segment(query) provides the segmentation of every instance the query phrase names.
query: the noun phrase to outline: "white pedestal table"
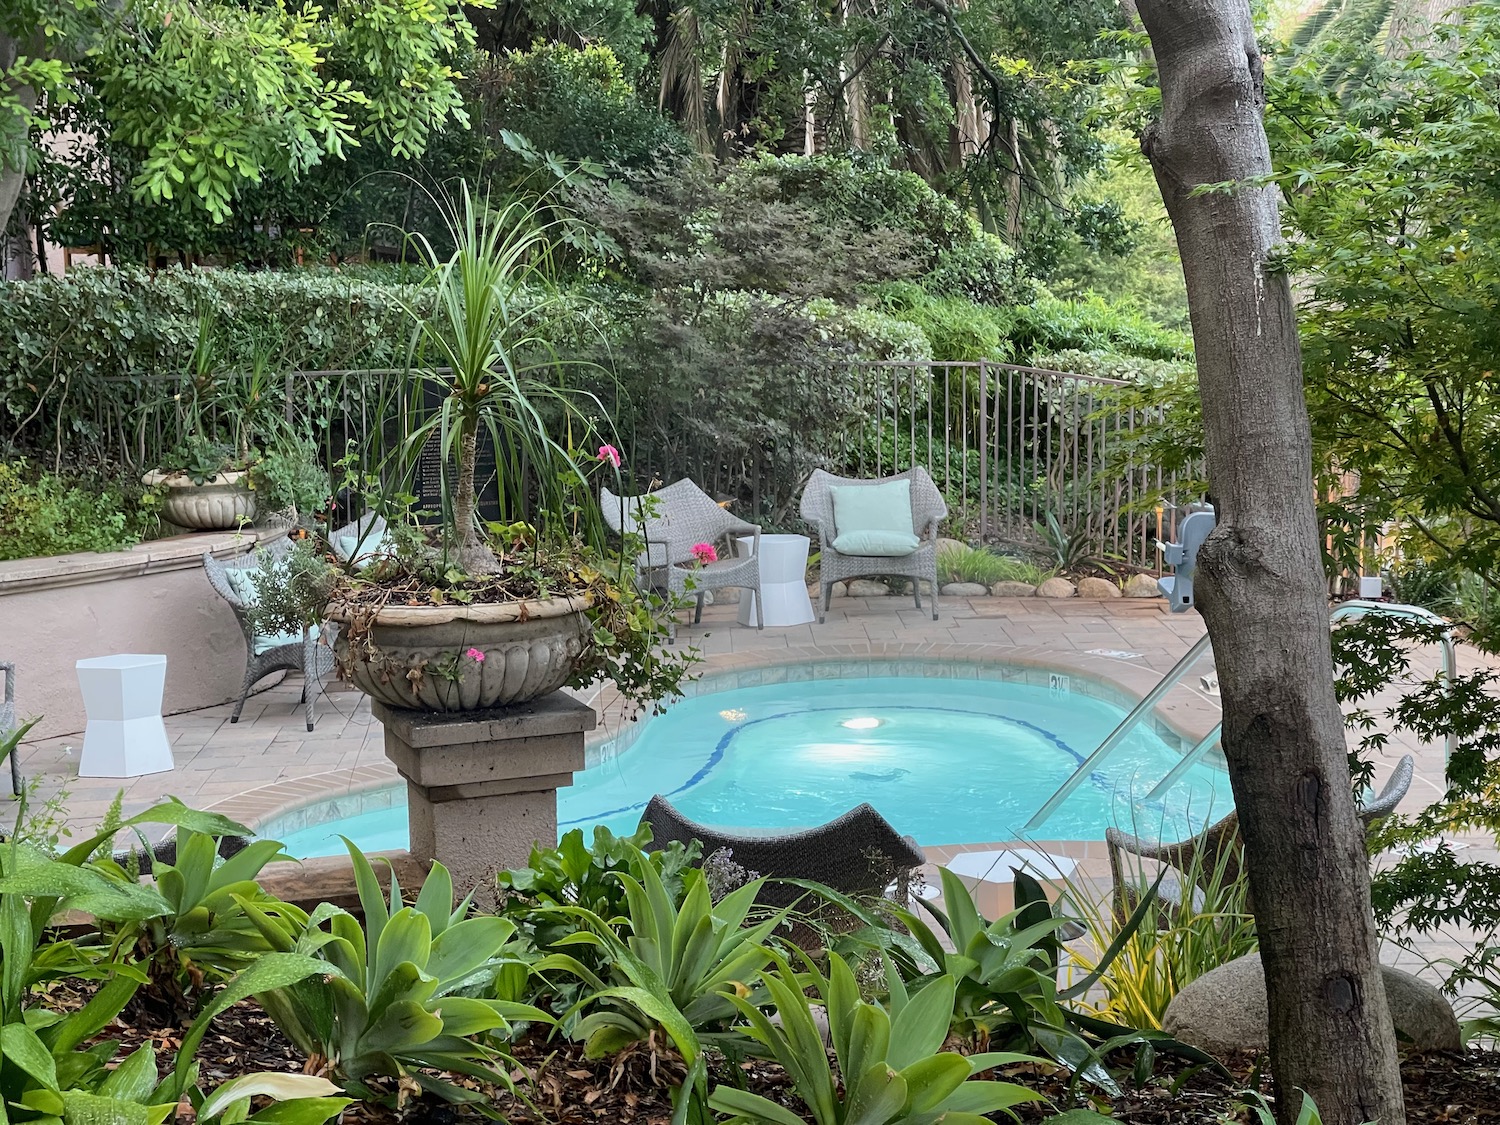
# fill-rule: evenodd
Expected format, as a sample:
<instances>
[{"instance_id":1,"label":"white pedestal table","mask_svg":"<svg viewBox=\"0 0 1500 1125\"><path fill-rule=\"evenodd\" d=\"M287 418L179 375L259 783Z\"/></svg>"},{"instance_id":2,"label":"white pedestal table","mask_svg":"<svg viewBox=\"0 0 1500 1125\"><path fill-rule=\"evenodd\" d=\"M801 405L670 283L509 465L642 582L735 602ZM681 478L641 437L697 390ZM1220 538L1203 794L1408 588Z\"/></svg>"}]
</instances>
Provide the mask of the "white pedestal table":
<instances>
[{"instance_id":1,"label":"white pedestal table","mask_svg":"<svg viewBox=\"0 0 1500 1125\"><path fill-rule=\"evenodd\" d=\"M762 534L760 538L760 570L761 592L764 598L764 626L769 627L785 627L809 623L815 619L806 584L806 572L810 541L807 536L784 534ZM741 625L755 626L755 593L742 590L737 619ZM738 542L742 555L754 555L754 537L738 537Z\"/></svg>"},{"instance_id":2,"label":"white pedestal table","mask_svg":"<svg viewBox=\"0 0 1500 1125\"><path fill-rule=\"evenodd\" d=\"M131 777L173 770L174 761L161 714L167 661L166 655L124 654L78 660L75 665L88 719L79 766L80 777Z\"/></svg>"}]
</instances>

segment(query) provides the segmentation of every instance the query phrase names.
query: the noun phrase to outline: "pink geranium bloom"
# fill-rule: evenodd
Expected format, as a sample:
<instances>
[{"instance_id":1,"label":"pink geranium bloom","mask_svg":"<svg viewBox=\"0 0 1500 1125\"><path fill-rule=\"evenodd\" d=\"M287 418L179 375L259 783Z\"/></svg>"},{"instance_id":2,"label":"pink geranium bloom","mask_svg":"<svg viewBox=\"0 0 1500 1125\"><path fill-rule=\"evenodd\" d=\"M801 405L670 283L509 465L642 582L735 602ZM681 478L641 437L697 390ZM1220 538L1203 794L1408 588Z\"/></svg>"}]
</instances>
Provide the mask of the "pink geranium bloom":
<instances>
[{"instance_id":1,"label":"pink geranium bloom","mask_svg":"<svg viewBox=\"0 0 1500 1125\"><path fill-rule=\"evenodd\" d=\"M692 553L700 564L705 565L718 561L716 548L711 543L698 543L691 548Z\"/></svg>"},{"instance_id":2,"label":"pink geranium bloom","mask_svg":"<svg viewBox=\"0 0 1500 1125\"><path fill-rule=\"evenodd\" d=\"M485 652L471 646L464 655L478 663L482 663L486 659Z\"/></svg>"},{"instance_id":3,"label":"pink geranium bloom","mask_svg":"<svg viewBox=\"0 0 1500 1125\"><path fill-rule=\"evenodd\" d=\"M619 450L614 446L610 444L603 444L599 449L597 456L597 460L604 462L609 462L614 468L618 469L622 463L622 458Z\"/></svg>"}]
</instances>

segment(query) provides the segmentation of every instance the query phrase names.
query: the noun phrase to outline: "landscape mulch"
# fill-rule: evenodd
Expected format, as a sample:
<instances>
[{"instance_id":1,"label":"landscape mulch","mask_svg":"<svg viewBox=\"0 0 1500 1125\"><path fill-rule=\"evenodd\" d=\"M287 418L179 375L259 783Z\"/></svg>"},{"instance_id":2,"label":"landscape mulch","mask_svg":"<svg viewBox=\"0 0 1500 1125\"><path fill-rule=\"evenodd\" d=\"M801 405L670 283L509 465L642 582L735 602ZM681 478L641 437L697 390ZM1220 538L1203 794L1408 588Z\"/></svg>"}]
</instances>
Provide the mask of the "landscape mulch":
<instances>
[{"instance_id":1,"label":"landscape mulch","mask_svg":"<svg viewBox=\"0 0 1500 1125\"><path fill-rule=\"evenodd\" d=\"M494 1108L517 1125L666 1125L671 1115L671 1089L682 1080L683 1064L669 1049L649 1042L605 1060L586 1060L580 1045L535 1034L517 1044L510 1074L516 1090L488 1090ZM1244 1091L1254 1081L1270 1096L1262 1060L1248 1054L1225 1060L1228 1077L1160 1057L1148 1082L1133 1084L1129 1055L1120 1055L1115 1069L1123 1090L1120 1097L1072 1098L1064 1075L1041 1068L1019 1068L996 1076L1037 1088L1049 1101L1017 1110L1025 1125L1043 1121L1054 1111L1081 1104L1112 1115L1125 1125L1225 1125L1256 1120L1244 1104ZM1500 1053L1471 1051L1407 1055L1402 1065L1408 1122L1450 1125L1500 1125ZM257 1005L244 1001L219 1016L198 1053L205 1088L245 1073L260 1071L301 1071L306 1060ZM472 1107L453 1107L408 1093L399 1107L360 1102L346 1110L345 1125L471 1125L483 1119ZM728 1068L738 1067L743 1085L796 1111L798 1106L786 1075L774 1064L754 1059L736 1063L717 1057L710 1085L732 1080ZM179 1046L184 1028L143 1028L120 1022L104 1035L124 1042L126 1052L150 1040L164 1057Z\"/></svg>"}]
</instances>

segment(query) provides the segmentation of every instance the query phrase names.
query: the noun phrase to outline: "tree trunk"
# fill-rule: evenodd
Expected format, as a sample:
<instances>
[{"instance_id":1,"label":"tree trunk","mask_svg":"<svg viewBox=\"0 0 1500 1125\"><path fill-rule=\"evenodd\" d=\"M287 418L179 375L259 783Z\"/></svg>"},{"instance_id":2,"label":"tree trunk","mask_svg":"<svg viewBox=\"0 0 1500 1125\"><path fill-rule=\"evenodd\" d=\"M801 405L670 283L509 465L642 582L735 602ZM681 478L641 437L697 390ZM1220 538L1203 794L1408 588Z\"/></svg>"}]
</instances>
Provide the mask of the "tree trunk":
<instances>
[{"instance_id":1,"label":"tree trunk","mask_svg":"<svg viewBox=\"0 0 1500 1125\"><path fill-rule=\"evenodd\" d=\"M23 155L20 165L15 167L0 158L0 238L2 238L14 209L24 188L26 162ZM7 70L14 64L22 45L15 39L0 32L0 71ZM17 99L23 112L28 115L36 107L37 93L33 87L10 83L9 95ZM0 260L0 269L5 263Z\"/></svg>"},{"instance_id":2,"label":"tree trunk","mask_svg":"<svg viewBox=\"0 0 1500 1125\"><path fill-rule=\"evenodd\" d=\"M1162 116L1142 139L1175 229L1185 275L1202 398L1208 475L1217 504L1218 525L1199 555L1199 606L1213 640L1223 709L1223 745L1242 828L1269 999L1271 1068L1277 1084L1277 1118L1284 1125L1295 1122L1303 1090L1317 1102L1327 1125L1401 1125L1404 1115L1394 1036L1379 968L1369 893L1368 862L1351 792L1342 719L1333 689L1328 608L1319 552L1309 431L1292 297L1287 279L1268 265L1281 229L1275 191L1247 183L1271 170L1264 128L1262 68L1247 0L1137 0L1160 69ZM1192 195L1199 184L1238 183L1234 190Z\"/></svg>"},{"instance_id":3,"label":"tree trunk","mask_svg":"<svg viewBox=\"0 0 1500 1125\"><path fill-rule=\"evenodd\" d=\"M462 421L459 439L459 462L453 509L460 559L465 570L473 575L498 573L501 569L496 555L478 534L476 516L476 480L478 424L477 419Z\"/></svg>"}]
</instances>

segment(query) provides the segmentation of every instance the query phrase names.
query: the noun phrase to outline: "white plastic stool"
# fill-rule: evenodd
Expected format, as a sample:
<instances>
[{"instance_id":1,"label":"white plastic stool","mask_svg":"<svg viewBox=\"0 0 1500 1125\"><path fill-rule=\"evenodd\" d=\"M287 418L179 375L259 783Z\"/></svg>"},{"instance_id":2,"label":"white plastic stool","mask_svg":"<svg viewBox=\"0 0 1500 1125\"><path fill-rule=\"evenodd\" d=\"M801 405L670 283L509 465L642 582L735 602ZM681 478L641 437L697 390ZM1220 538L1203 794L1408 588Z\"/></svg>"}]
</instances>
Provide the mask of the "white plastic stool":
<instances>
[{"instance_id":1,"label":"white plastic stool","mask_svg":"<svg viewBox=\"0 0 1500 1125\"><path fill-rule=\"evenodd\" d=\"M806 571L810 542L808 536L783 534L762 534L760 538L760 573L761 592L764 597L764 626L769 627L784 627L809 623L815 619L806 584ZM754 607L756 594L745 590L740 600L738 620L743 626L755 623ZM738 537L741 553L747 556L753 554L754 537Z\"/></svg>"},{"instance_id":2,"label":"white plastic stool","mask_svg":"<svg viewBox=\"0 0 1500 1125\"><path fill-rule=\"evenodd\" d=\"M166 655L123 654L79 660L76 669L88 719L79 766L79 777L131 777L173 770L174 762L161 714L167 662Z\"/></svg>"}]
</instances>

